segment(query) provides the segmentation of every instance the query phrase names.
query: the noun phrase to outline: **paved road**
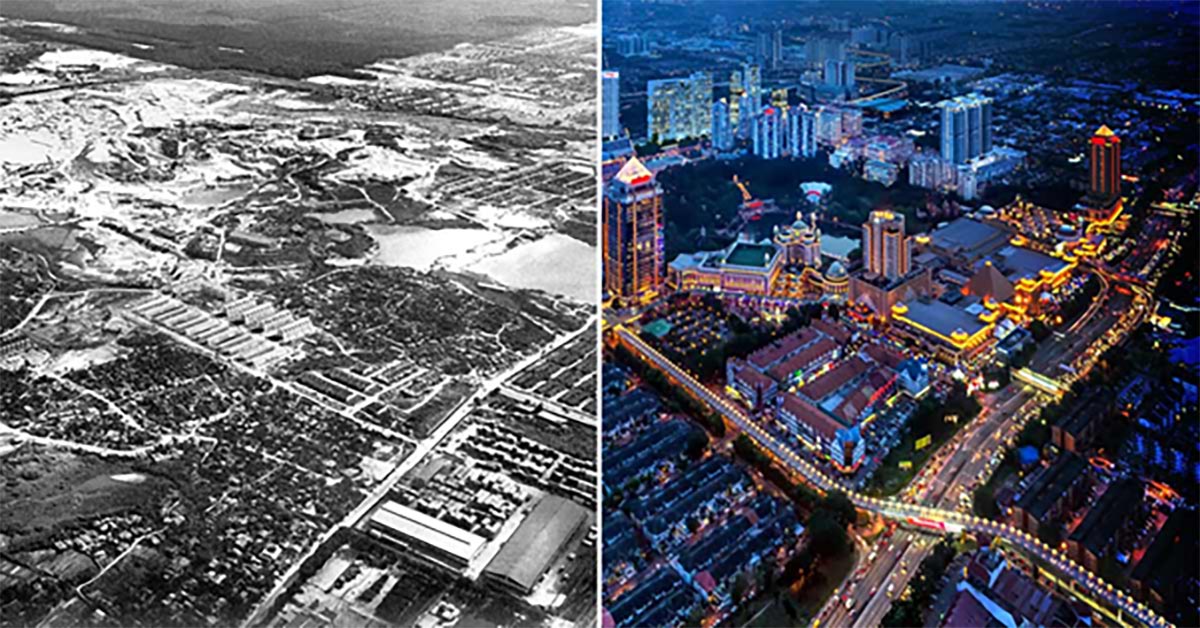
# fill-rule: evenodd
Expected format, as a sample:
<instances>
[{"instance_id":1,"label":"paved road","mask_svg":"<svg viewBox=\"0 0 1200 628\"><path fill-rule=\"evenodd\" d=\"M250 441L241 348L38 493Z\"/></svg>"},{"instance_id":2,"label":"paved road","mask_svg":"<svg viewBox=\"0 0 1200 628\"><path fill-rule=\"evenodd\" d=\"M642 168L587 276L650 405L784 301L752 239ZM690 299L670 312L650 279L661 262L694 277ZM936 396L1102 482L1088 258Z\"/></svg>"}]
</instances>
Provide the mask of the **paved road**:
<instances>
[{"instance_id":1,"label":"paved road","mask_svg":"<svg viewBox=\"0 0 1200 628\"><path fill-rule=\"evenodd\" d=\"M916 477L901 499L915 503L932 504L940 509L967 511L968 506L959 500L963 491L973 491L974 486L990 476L994 467L991 462L994 456L1002 455L1029 419L1035 416L1043 400L1013 385L999 392L988 402L980 416L944 447ZM867 586L858 588L852 593L854 613L849 613L842 602L829 601L818 616L828 625L876 626L890 608L891 600L884 591L871 594L872 582L864 582ZM1100 274L1104 292L1071 329L1075 331L1073 351L1090 344L1109 330L1129 325L1128 320L1139 320L1137 313L1131 319L1127 319L1128 308L1118 303L1107 310L1109 281ZM877 582L895 582L898 591L903 589L914 574L912 570L904 571L897 565ZM912 559L918 564L931 552L927 549L913 551ZM1041 353L1060 350L1056 345ZM1074 353L1085 358L1086 353Z\"/></svg>"},{"instance_id":2,"label":"paved road","mask_svg":"<svg viewBox=\"0 0 1200 628\"><path fill-rule=\"evenodd\" d=\"M385 479L340 522L331 527L301 556L297 558L269 593L257 606L255 610L242 624L242 628L260 625L271 618L265 615L274 605L276 600L296 579L300 566L326 542L339 528L355 526L385 498L404 475L416 466L444 440L470 413L476 403L489 395L510 378L591 329L596 323L594 317L578 330L560 336L534 354L527 357L508 369L483 383L472 396L463 403L428 437L421 441L413 452L397 465Z\"/></svg>"},{"instance_id":3,"label":"paved road","mask_svg":"<svg viewBox=\"0 0 1200 628\"><path fill-rule=\"evenodd\" d=\"M1030 394L1011 386L1001 391L976 420L966 427L932 459L910 485L914 490L903 497L907 502L933 504L943 510L956 510L960 505L958 487L967 487L987 468L992 457L1006 447L1009 439L1014 438L1037 406L1037 400ZM903 560L885 561L886 568L869 572L852 594L854 601L851 609L847 610L843 602L831 600L817 617L822 617L822 625L837 626L876 626L889 611L893 597L887 594L887 583L893 584L896 593L903 591L921 563L931 552L931 543L915 543L910 547L904 547Z\"/></svg>"},{"instance_id":4,"label":"paved road","mask_svg":"<svg viewBox=\"0 0 1200 628\"><path fill-rule=\"evenodd\" d=\"M618 325L613 328L622 344L670 376L693 395L721 414L772 456L775 462L819 489L842 491L858 508L890 518L903 521L912 518L919 518L937 525L945 526L948 532L967 530L984 533L1005 539L1011 545L1047 562L1086 591L1131 617L1149 626L1164 627L1170 625L1151 610L1122 591L1114 588L1069 559L1056 549L1051 548L1034 537L1010 526L951 510L870 497L846 488L839 482L822 473L774 435L759 426L728 399L710 390L648 345L624 325Z\"/></svg>"}]
</instances>

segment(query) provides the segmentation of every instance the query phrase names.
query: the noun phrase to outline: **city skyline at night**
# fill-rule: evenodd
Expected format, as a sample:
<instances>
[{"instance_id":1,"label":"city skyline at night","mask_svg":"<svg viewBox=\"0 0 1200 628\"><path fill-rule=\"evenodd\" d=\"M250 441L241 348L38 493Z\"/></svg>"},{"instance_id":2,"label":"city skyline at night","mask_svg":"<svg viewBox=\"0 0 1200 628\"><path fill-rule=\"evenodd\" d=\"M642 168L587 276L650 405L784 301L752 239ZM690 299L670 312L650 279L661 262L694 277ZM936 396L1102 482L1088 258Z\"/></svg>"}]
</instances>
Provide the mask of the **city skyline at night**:
<instances>
[{"instance_id":1,"label":"city skyline at night","mask_svg":"<svg viewBox=\"0 0 1200 628\"><path fill-rule=\"evenodd\" d=\"M663 266L660 288L642 299L623 299L605 282L602 617L609 626L772 626L1194 625L1200 622L1196 516L1200 495L1195 339L1198 90L1196 10L1183 4L1049 3L665 3L605 1L602 67L620 74L620 136L604 144L605 174L634 162L654 177ZM710 80L708 95L686 92L687 111L711 111L711 123L688 134L662 116L658 85Z\"/></svg>"}]
</instances>

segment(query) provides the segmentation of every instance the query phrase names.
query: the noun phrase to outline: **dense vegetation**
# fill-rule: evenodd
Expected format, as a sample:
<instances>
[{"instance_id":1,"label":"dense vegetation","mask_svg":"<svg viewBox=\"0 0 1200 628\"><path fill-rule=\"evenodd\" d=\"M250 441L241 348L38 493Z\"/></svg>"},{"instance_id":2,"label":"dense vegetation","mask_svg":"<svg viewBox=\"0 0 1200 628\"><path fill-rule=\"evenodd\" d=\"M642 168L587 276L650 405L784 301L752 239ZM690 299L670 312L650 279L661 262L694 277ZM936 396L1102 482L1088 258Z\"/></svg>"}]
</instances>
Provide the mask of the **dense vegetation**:
<instances>
[{"instance_id":1,"label":"dense vegetation","mask_svg":"<svg viewBox=\"0 0 1200 628\"><path fill-rule=\"evenodd\" d=\"M768 160L745 158L731 161L708 160L683 168L667 169L657 177L664 190L665 235L667 260L681 253L699 249L712 250L728 244L733 240L716 236L715 231L728 225L735 215L742 200L741 193L732 180L735 173L747 185L752 195L759 199L774 199L790 216L797 210L809 211L812 206L805 198L800 184L812 181L830 183L832 188L823 213L825 218L851 225L863 223L872 209L891 207L907 216L910 231L917 232L928 226L916 217L916 208L924 205L931 191L910 186L904 181L899 181L890 188L860 178L845 170L835 169L822 159L794 159Z\"/></svg>"}]
</instances>

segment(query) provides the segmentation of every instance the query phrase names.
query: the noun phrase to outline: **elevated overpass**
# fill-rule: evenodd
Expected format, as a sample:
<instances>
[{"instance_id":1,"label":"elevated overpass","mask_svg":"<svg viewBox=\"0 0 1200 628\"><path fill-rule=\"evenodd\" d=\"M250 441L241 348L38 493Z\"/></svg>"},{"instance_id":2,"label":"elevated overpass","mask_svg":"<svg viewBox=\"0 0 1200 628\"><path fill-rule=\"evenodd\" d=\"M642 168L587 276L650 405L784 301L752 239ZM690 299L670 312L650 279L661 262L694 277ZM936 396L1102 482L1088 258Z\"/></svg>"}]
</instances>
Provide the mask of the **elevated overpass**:
<instances>
[{"instance_id":1,"label":"elevated overpass","mask_svg":"<svg viewBox=\"0 0 1200 628\"><path fill-rule=\"evenodd\" d=\"M1118 624L1131 625L1130 620L1155 628L1167 628L1172 625L1152 610L1073 561L1063 553L1025 532L1009 525L954 511L868 496L848 488L815 467L782 441L758 424L727 398L713 392L646 343L624 324L612 327L620 343L659 370L737 427L773 458L774 462L794 476L823 491L837 490L844 493L856 507L885 517L943 533L969 531L992 535L1050 565L1081 589L1116 609L1114 619Z\"/></svg>"}]
</instances>

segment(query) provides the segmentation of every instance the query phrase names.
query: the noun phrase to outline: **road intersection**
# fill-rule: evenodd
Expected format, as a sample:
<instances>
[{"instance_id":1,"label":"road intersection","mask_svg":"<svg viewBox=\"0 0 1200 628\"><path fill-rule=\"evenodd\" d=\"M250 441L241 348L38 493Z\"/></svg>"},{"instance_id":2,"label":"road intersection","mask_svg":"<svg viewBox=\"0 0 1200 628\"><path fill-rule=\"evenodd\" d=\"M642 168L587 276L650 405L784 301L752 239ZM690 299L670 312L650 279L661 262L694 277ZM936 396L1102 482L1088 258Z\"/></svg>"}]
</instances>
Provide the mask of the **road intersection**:
<instances>
[{"instance_id":1,"label":"road intersection","mask_svg":"<svg viewBox=\"0 0 1200 628\"><path fill-rule=\"evenodd\" d=\"M660 370L751 438L780 465L790 473L823 491L835 490L843 492L860 509L899 521L917 521L927 525L939 526L947 532L971 531L1002 538L1011 545L1050 565L1057 571L1076 583L1079 588L1117 609L1117 616L1127 620L1131 618L1147 626L1166 627L1171 625L1149 608L1077 564L1057 549L1050 547L1035 537L1012 526L944 508L938 501L933 507L891 499L871 497L850 489L826 475L800 456L793 448L755 422L730 400L704 386L692 376L666 358L626 326L618 324L611 328L621 343ZM975 438L996 440L993 431L975 428L968 432ZM980 459L960 468L955 477L962 477L978 463ZM877 602L871 616L886 614L886 604ZM994 412L994 420L1007 421L1004 413ZM948 491L943 487L941 498L945 499ZM971 452L970 448L960 448L959 452ZM955 468L952 464L942 468Z\"/></svg>"}]
</instances>

